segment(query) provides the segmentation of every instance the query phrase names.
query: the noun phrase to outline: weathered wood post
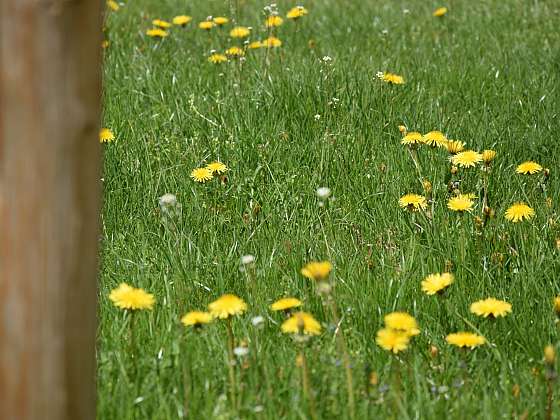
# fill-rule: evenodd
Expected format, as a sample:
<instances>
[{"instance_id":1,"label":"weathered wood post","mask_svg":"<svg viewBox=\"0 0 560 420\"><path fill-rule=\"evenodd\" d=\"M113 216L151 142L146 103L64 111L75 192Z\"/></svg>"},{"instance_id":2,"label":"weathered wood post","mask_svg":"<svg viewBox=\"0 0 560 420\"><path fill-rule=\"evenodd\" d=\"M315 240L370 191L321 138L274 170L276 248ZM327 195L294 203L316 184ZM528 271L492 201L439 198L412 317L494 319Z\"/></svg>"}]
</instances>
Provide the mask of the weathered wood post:
<instances>
[{"instance_id":1,"label":"weathered wood post","mask_svg":"<svg viewBox=\"0 0 560 420\"><path fill-rule=\"evenodd\" d=\"M98 138L100 107L101 1L94 0L0 0L0 420L44 419L86 420L95 418L95 369L96 285L100 175L100 147Z\"/></svg>"}]
</instances>

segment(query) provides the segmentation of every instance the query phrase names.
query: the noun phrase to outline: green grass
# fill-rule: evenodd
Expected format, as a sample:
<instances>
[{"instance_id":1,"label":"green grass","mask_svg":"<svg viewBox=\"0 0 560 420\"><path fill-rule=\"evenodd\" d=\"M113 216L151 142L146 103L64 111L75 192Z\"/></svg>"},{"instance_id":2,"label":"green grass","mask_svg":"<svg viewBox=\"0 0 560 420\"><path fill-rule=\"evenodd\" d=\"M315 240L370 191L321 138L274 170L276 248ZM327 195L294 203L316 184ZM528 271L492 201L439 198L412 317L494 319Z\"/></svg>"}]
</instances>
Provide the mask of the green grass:
<instances>
[{"instance_id":1,"label":"green grass","mask_svg":"<svg viewBox=\"0 0 560 420\"><path fill-rule=\"evenodd\" d=\"M190 371L190 418L307 418L309 411L302 394L294 340L280 332L282 317L269 311L267 306L281 296L297 296L325 328L306 345L312 385L320 418L348 418L346 382L329 315L311 283L298 272L307 261L327 259L334 263L333 282L353 366L357 418L543 418L545 412L544 345L559 341L551 300L560 292L560 264L555 240L560 236L557 168L560 52L560 9L554 0L449 2L449 13L441 20L430 15L439 4L420 0L366 1L308 0L309 15L296 24L287 21L279 29L280 49L250 51L244 64L212 65L206 60L210 50L232 46L225 29L206 33L195 26L209 15L235 16L235 2L216 1L190 2L134 0L106 16L106 35L111 43L105 53L103 126L113 129L118 141L105 145L102 262L99 296L98 367L98 417L105 419L169 419L182 417L185 391L184 370ZM422 186L396 126L402 124L421 133L437 129L477 150L492 148L498 152L490 177L489 198L497 216L481 229L473 220L482 213L480 198L472 215L461 217L447 210L449 167L445 150L419 149L423 175L433 183L434 212L432 221L398 208L398 198L409 192L422 193ZM237 368L240 408L234 411L229 400L225 324L217 321L198 333L185 330L178 320L186 311L201 309L224 293L234 293L248 301L248 313L234 320L235 339L248 343L250 352ZM423 332L396 359L375 344L375 334L383 325L383 316L398 309L415 315ZM157 301L153 311L135 314L135 357L131 359L130 316L114 307L106 296L122 281L154 293ZM470 314L469 304L492 295L513 304L513 314L491 322ZM444 298L422 294L419 283L428 274L442 271L451 263L457 279ZM183 12L195 18L185 29L172 28L169 37L159 42L144 35L154 17L168 19ZM228 165L227 183L196 184L188 177L192 169L218 159ZM479 331L490 343L469 353L447 346L445 335L458 330ZM241 1L241 24L254 27L252 39L265 38L263 1ZM175 193L183 208L174 230L161 221L157 199L165 193ZM544 192L536 185L541 177L515 175L516 164L533 159L552 171ZM537 212L534 220L514 225L505 220L504 211L517 200L527 201ZM480 193L480 169L460 171L462 191ZM376 71L391 71L405 76L405 85L392 87L376 79ZM239 269L241 255L256 256L254 281ZM320 208L314 190L328 185L335 199ZM254 329L250 320L257 315L266 317L263 329ZM298 2L279 2L281 15ZM465 237L466 259L460 262L460 242ZM368 385L371 371L378 375L378 384ZM397 391L395 374L400 373L402 389ZM430 345L440 349L437 357L430 356ZM560 406L554 401L555 418L559 418ZM511 391L519 384L519 397Z\"/></svg>"}]
</instances>

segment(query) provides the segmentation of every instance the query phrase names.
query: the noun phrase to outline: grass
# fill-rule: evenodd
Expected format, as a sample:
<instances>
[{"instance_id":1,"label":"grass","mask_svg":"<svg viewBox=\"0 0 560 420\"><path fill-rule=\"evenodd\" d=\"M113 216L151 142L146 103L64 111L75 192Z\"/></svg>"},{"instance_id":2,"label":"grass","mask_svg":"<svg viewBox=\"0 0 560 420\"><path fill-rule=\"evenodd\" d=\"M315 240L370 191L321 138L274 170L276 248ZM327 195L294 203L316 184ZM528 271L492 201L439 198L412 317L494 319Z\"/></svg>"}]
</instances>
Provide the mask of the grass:
<instances>
[{"instance_id":1,"label":"grass","mask_svg":"<svg viewBox=\"0 0 560 420\"><path fill-rule=\"evenodd\" d=\"M449 14L438 20L431 11L443 4L414 0L342 2L337 0L307 1L308 15L296 24L286 21L277 33L283 44L279 49L250 51L243 65L233 62L215 66L206 60L210 51L242 43L228 40L227 29L204 32L195 26L209 15L237 16L234 2L212 0L194 3L134 0L106 16L106 38L111 42L105 52L103 126L113 129L118 140L104 145L104 194L98 338L98 417L105 419L167 419L184 417L185 394L191 418L308 418L296 357L299 347L279 330L283 318L269 311L268 305L282 296L297 296L325 328L305 346L310 382L319 418L349 418L344 368L327 307L298 270L309 260L330 260L334 266L335 294L353 370L357 418L544 418L546 402L543 347L559 340L551 301L560 291L557 158L560 154L558 139L560 10L554 0L448 2ZM489 197L497 216L481 229L473 219L483 213L479 198L472 215L459 216L447 210L449 167L446 151L422 148L418 151L423 174L433 184L433 220L400 210L397 200L407 192L423 193L414 165L400 141L399 124L423 133L437 129L477 150L493 148L498 153L490 176ZM223 293L234 293L249 303L247 314L232 320L236 343L245 342L251 352L236 367L239 407L235 411L228 396L227 339L225 323L217 321L198 333L185 329L178 320L189 310L203 309ZM374 343L385 314L395 310L405 310L417 318L422 333L396 358ZM156 296L155 310L134 315L134 350L129 342L130 315L112 306L107 294L122 281L145 289ZM514 312L502 320L484 320L468 312L471 302L491 296L511 302ZM419 282L429 274L451 267L457 279L444 298L422 294ZM161 42L144 36L151 20L185 13L195 18L185 29L173 28ZM252 40L265 37L263 1L239 1L239 23L254 27ZM188 177L192 169L218 159L228 165L227 182L195 183ZM480 332L490 343L467 353L446 344L445 335L460 330ZM157 199L165 193L174 193L183 208L174 230L162 222ZM544 192L536 185L540 176L517 176L515 166L531 159L552 170ZM537 217L516 225L505 221L504 211L518 199L531 204ZM461 191L481 193L480 169L461 172ZM376 71L389 71L405 76L405 85L391 86L376 79ZM320 208L314 190L326 185L335 198ZM254 276L240 271L240 256L255 255ZM253 328L252 317L264 316L263 329ZM282 16L296 2L279 2ZM464 236L465 260L459 258ZM557 419L560 407L554 400L553 410Z\"/></svg>"}]
</instances>

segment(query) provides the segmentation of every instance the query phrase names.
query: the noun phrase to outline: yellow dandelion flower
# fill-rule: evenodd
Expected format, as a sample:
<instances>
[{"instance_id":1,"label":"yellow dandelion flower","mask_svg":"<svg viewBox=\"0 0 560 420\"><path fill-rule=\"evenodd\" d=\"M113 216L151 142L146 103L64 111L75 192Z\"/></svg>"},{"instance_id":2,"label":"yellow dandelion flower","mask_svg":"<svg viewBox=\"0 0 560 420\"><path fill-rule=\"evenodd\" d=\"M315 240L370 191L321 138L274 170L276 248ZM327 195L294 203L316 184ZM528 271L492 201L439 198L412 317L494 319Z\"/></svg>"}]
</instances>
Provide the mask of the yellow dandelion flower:
<instances>
[{"instance_id":1,"label":"yellow dandelion flower","mask_svg":"<svg viewBox=\"0 0 560 420\"><path fill-rule=\"evenodd\" d=\"M107 40L103 40L101 44L101 47L104 49L108 48L110 44L111 43Z\"/></svg>"},{"instance_id":2,"label":"yellow dandelion flower","mask_svg":"<svg viewBox=\"0 0 560 420\"><path fill-rule=\"evenodd\" d=\"M172 21L173 24L179 26L184 26L188 24L192 19L192 17L187 15L177 15L179 16L175 16Z\"/></svg>"},{"instance_id":3,"label":"yellow dandelion flower","mask_svg":"<svg viewBox=\"0 0 560 420\"><path fill-rule=\"evenodd\" d=\"M327 279L330 274L332 270L332 264L328 261L322 261L320 262L310 262L304 266L301 270L301 274L305 277L312 280L319 281Z\"/></svg>"},{"instance_id":4,"label":"yellow dandelion flower","mask_svg":"<svg viewBox=\"0 0 560 420\"><path fill-rule=\"evenodd\" d=\"M466 211L471 212L473 207L474 203L471 199L464 195L458 195L460 196L453 197L448 201L447 206L450 210L462 213Z\"/></svg>"},{"instance_id":5,"label":"yellow dandelion flower","mask_svg":"<svg viewBox=\"0 0 560 420\"><path fill-rule=\"evenodd\" d=\"M423 142L423 137L421 133L417 132L409 132L401 139L401 144L406 145L411 145L422 144Z\"/></svg>"},{"instance_id":6,"label":"yellow dandelion flower","mask_svg":"<svg viewBox=\"0 0 560 420\"><path fill-rule=\"evenodd\" d=\"M264 47L263 43L260 41L253 41L255 42L251 42L248 46L248 49L258 49Z\"/></svg>"},{"instance_id":7,"label":"yellow dandelion flower","mask_svg":"<svg viewBox=\"0 0 560 420\"><path fill-rule=\"evenodd\" d=\"M453 165L459 166L465 168L474 167L478 163L482 162L482 155L475 151L471 150L467 150L459 153L450 158Z\"/></svg>"},{"instance_id":8,"label":"yellow dandelion flower","mask_svg":"<svg viewBox=\"0 0 560 420\"><path fill-rule=\"evenodd\" d=\"M424 144L425 143L430 146L435 147L447 147L448 140L442 132L438 131L431 131L423 135Z\"/></svg>"},{"instance_id":9,"label":"yellow dandelion flower","mask_svg":"<svg viewBox=\"0 0 560 420\"><path fill-rule=\"evenodd\" d=\"M288 298L284 298L280 299L273 303L270 307L272 311L283 311L299 307L303 304L302 303L299 299L290 297Z\"/></svg>"},{"instance_id":10,"label":"yellow dandelion flower","mask_svg":"<svg viewBox=\"0 0 560 420\"><path fill-rule=\"evenodd\" d=\"M170 28L172 25L172 24L166 21L159 19L154 19L152 22L152 24L156 27L158 27L164 29Z\"/></svg>"},{"instance_id":11,"label":"yellow dandelion flower","mask_svg":"<svg viewBox=\"0 0 560 420\"><path fill-rule=\"evenodd\" d=\"M230 294L225 294L215 301L209 304L208 307L210 314L215 318L225 319L235 315L241 315L246 311L247 307L246 303L240 298L234 295Z\"/></svg>"},{"instance_id":12,"label":"yellow dandelion flower","mask_svg":"<svg viewBox=\"0 0 560 420\"><path fill-rule=\"evenodd\" d=\"M150 36L148 37L159 38L164 38L168 36L168 32L162 29L158 28L153 28L146 31L146 35Z\"/></svg>"},{"instance_id":13,"label":"yellow dandelion flower","mask_svg":"<svg viewBox=\"0 0 560 420\"><path fill-rule=\"evenodd\" d=\"M222 162L216 161L207 165L206 168L212 172L214 174L222 174L228 171L228 167L224 164Z\"/></svg>"},{"instance_id":14,"label":"yellow dandelion flower","mask_svg":"<svg viewBox=\"0 0 560 420\"><path fill-rule=\"evenodd\" d=\"M488 165L494 160L496 156L496 152L493 150L491 150L487 149L482 152L482 159L485 164Z\"/></svg>"},{"instance_id":15,"label":"yellow dandelion flower","mask_svg":"<svg viewBox=\"0 0 560 420\"><path fill-rule=\"evenodd\" d=\"M230 32L230 36L233 38L244 38L248 37L250 33L250 29L248 27L238 26L233 28Z\"/></svg>"},{"instance_id":16,"label":"yellow dandelion flower","mask_svg":"<svg viewBox=\"0 0 560 420\"><path fill-rule=\"evenodd\" d=\"M190 326L196 327L200 327L201 325L210 323L213 318L211 314L207 312L197 311L191 311L184 315L181 319L182 324L187 327Z\"/></svg>"},{"instance_id":17,"label":"yellow dandelion flower","mask_svg":"<svg viewBox=\"0 0 560 420\"><path fill-rule=\"evenodd\" d=\"M444 291L445 287L446 288L454 282L454 275L451 273L435 273L427 276L421 283L422 291L431 296Z\"/></svg>"},{"instance_id":18,"label":"yellow dandelion flower","mask_svg":"<svg viewBox=\"0 0 560 420\"><path fill-rule=\"evenodd\" d=\"M415 318L409 314L405 312L392 312L384 317L385 326L390 329L398 331L404 333L409 336L417 336L420 332L417 322Z\"/></svg>"},{"instance_id":19,"label":"yellow dandelion flower","mask_svg":"<svg viewBox=\"0 0 560 420\"><path fill-rule=\"evenodd\" d=\"M379 346L385 350L390 351L396 354L407 349L410 341L410 337L408 334L395 330L388 328L384 328L377 332L376 342Z\"/></svg>"},{"instance_id":20,"label":"yellow dandelion flower","mask_svg":"<svg viewBox=\"0 0 560 420\"><path fill-rule=\"evenodd\" d=\"M555 369L556 359L556 352L554 347L551 343L544 348L544 359L545 363Z\"/></svg>"},{"instance_id":21,"label":"yellow dandelion flower","mask_svg":"<svg viewBox=\"0 0 560 420\"><path fill-rule=\"evenodd\" d=\"M218 64L223 63L228 61L226 55L217 53L213 53L215 54L211 54L208 58L208 61L214 64Z\"/></svg>"},{"instance_id":22,"label":"yellow dandelion flower","mask_svg":"<svg viewBox=\"0 0 560 420\"><path fill-rule=\"evenodd\" d=\"M387 83L392 84L398 85L406 83L403 77L399 75L387 72L383 72L378 74L379 79Z\"/></svg>"},{"instance_id":23,"label":"yellow dandelion flower","mask_svg":"<svg viewBox=\"0 0 560 420\"><path fill-rule=\"evenodd\" d=\"M447 151L451 154L456 154L462 152L464 149L465 143L461 141L457 140L449 140L446 144Z\"/></svg>"},{"instance_id":24,"label":"yellow dandelion flower","mask_svg":"<svg viewBox=\"0 0 560 420\"><path fill-rule=\"evenodd\" d=\"M277 27L283 24L283 19L279 16L274 15L272 16L268 16L265 21L265 26L268 28Z\"/></svg>"},{"instance_id":25,"label":"yellow dandelion flower","mask_svg":"<svg viewBox=\"0 0 560 420\"><path fill-rule=\"evenodd\" d=\"M516 168L516 172L519 174L531 174L531 175L539 172L542 171L543 167L539 164L533 161L527 161L522 163Z\"/></svg>"},{"instance_id":26,"label":"yellow dandelion flower","mask_svg":"<svg viewBox=\"0 0 560 420\"><path fill-rule=\"evenodd\" d=\"M506 210L505 215L506 219L514 223L522 221L525 219L529 220L535 215L535 211L530 207L526 204L522 202L517 202L510 207Z\"/></svg>"},{"instance_id":27,"label":"yellow dandelion flower","mask_svg":"<svg viewBox=\"0 0 560 420\"><path fill-rule=\"evenodd\" d=\"M99 133L99 137L100 143L106 143L111 142L115 140L115 136L113 132L110 129L106 128L102 128Z\"/></svg>"},{"instance_id":28,"label":"yellow dandelion flower","mask_svg":"<svg viewBox=\"0 0 560 420\"><path fill-rule=\"evenodd\" d=\"M263 47L274 48L280 47L282 45L282 41L276 37L272 36L262 41L262 43Z\"/></svg>"},{"instance_id":29,"label":"yellow dandelion flower","mask_svg":"<svg viewBox=\"0 0 560 420\"><path fill-rule=\"evenodd\" d=\"M298 334L315 335L319 335L321 331L321 326L319 322L310 314L305 312L298 312L294 314L281 325L282 332L290 334Z\"/></svg>"},{"instance_id":30,"label":"yellow dandelion flower","mask_svg":"<svg viewBox=\"0 0 560 420\"><path fill-rule=\"evenodd\" d=\"M155 302L154 296L139 288L135 288L125 283L121 283L118 288L112 290L109 296L109 298L115 306L122 309L137 310L151 310Z\"/></svg>"},{"instance_id":31,"label":"yellow dandelion flower","mask_svg":"<svg viewBox=\"0 0 560 420\"><path fill-rule=\"evenodd\" d=\"M439 7L433 12L433 16L436 17L443 17L448 11L447 7Z\"/></svg>"},{"instance_id":32,"label":"yellow dandelion flower","mask_svg":"<svg viewBox=\"0 0 560 420\"><path fill-rule=\"evenodd\" d=\"M115 1L114 0L110 0L106 2L107 6L113 11L117 12L120 8L119 4Z\"/></svg>"},{"instance_id":33,"label":"yellow dandelion flower","mask_svg":"<svg viewBox=\"0 0 560 420\"><path fill-rule=\"evenodd\" d=\"M424 210L427 208L427 201L425 197L421 195L415 194L410 193L403 196L399 199L399 206L407 209L410 211L417 211L421 209Z\"/></svg>"},{"instance_id":34,"label":"yellow dandelion flower","mask_svg":"<svg viewBox=\"0 0 560 420\"><path fill-rule=\"evenodd\" d=\"M211 30L215 25L215 23L211 21L203 21L198 24L199 29L207 30Z\"/></svg>"},{"instance_id":35,"label":"yellow dandelion flower","mask_svg":"<svg viewBox=\"0 0 560 420\"><path fill-rule=\"evenodd\" d=\"M240 57L244 55L245 53L243 49L239 47L235 46L228 48L225 53L226 53L227 56L236 57Z\"/></svg>"},{"instance_id":36,"label":"yellow dandelion flower","mask_svg":"<svg viewBox=\"0 0 560 420\"><path fill-rule=\"evenodd\" d=\"M204 183L207 181L212 179L213 177L212 171L205 167L203 168L197 168L192 170L190 176L193 180L200 183Z\"/></svg>"},{"instance_id":37,"label":"yellow dandelion flower","mask_svg":"<svg viewBox=\"0 0 560 420\"><path fill-rule=\"evenodd\" d=\"M286 15L288 19L297 19L302 17L308 14L308 10L302 6L296 6L288 11Z\"/></svg>"},{"instance_id":38,"label":"yellow dandelion flower","mask_svg":"<svg viewBox=\"0 0 560 420\"><path fill-rule=\"evenodd\" d=\"M503 317L510 313L512 309L512 305L510 303L492 298L487 298L487 299L478 301L471 304L470 308L470 312L483 317L493 317L491 318Z\"/></svg>"},{"instance_id":39,"label":"yellow dandelion flower","mask_svg":"<svg viewBox=\"0 0 560 420\"><path fill-rule=\"evenodd\" d=\"M450 334L446 337L446 341L450 344L459 347L467 347L473 349L478 346L485 344L486 342L485 338L479 335L473 333L467 332L458 332L456 333Z\"/></svg>"},{"instance_id":40,"label":"yellow dandelion flower","mask_svg":"<svg viewBox=\"0 0 560 420\"><path fill-rule=\"evenodd\" d=\"M560 317L560 296L556 296L558 297L555 297L553 305L554 307L554 309L557 315Z\"/></svg>"},{"instance_id":41,"label":"yellow dandelion flower","mask_svg":"<svg viewBox=\"0 0 560 420\"><path fill-rule=\"evenodd\" d=\"M222 26L228 23L229 21L230 20L226 17L222 17L220 17L222 16L216 17L213 19L213 23L214 23L218 26Z\"/></svg>"}]
</instances>

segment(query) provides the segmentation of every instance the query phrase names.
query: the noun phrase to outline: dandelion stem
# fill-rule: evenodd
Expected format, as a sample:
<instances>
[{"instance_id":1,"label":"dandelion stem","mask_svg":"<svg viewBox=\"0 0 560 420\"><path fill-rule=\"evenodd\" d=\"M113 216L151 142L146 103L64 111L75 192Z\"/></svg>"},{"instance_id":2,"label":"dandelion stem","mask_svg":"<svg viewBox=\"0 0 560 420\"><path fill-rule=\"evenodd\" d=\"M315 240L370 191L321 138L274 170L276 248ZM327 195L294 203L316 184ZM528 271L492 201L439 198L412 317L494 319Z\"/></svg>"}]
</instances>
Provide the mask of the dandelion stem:
<instances>
[{"instance_id":1,"label":"dandelion stem","mask_svg":"<svg viewBox=\"0 0 560 420\"><path fill-rule=\"evenodd\" d=\"M233 333L231 317L228 317L226 323L228 338L228 366L230 386L230 390L232 406L237 410L236 391L236 387L235 372L234 368L235 364L234 349L234 337Z\"/></svg>"},{"instance_id":2,"label":"dandelion stem","mask_svg":"<svg viewBox=\"0 0 560 420\"><path fill-rule=\"evenodd\" d=\"M303 347L300 347L299 358L301 363L302 373L302 382L303 392L304 396L308 403L309 407L310 415L313 420L316 420L317 418L314 399L312 393L310 381L309 376L309 371L306 356Z\"/></svg>"},{"instance_id":3,"label":"dandelion stem","mask_svg":"<svg viewBox=\"0 0 560 420\"><path fill-rule=\"evenodd\" d=\"M423 186L423 177L421 172L421 168L419 163L416 149L410 148L412 147L407 147L407 149L411 157L417 171L419 179L420 184Z\"/></svg>"},{"instance_id":4,"label":"dandelion stem","mask_svg":"<svg viewBox=\"0 0 560 420\"><path fill-rule=\"evenodd\" d=\"M184 397L183 406L183 414L185 418L189 418L189 408L191 379L190 370L190 362L188 358L188 353L186 349L186 345L187 344L183 344L182 348L183 348L182 356L183 364L182 362L183 370L183 384L184 388L183 399ZM185 333L185 343L187 342L187 337Z\"/></svg>"}]
</instances>

